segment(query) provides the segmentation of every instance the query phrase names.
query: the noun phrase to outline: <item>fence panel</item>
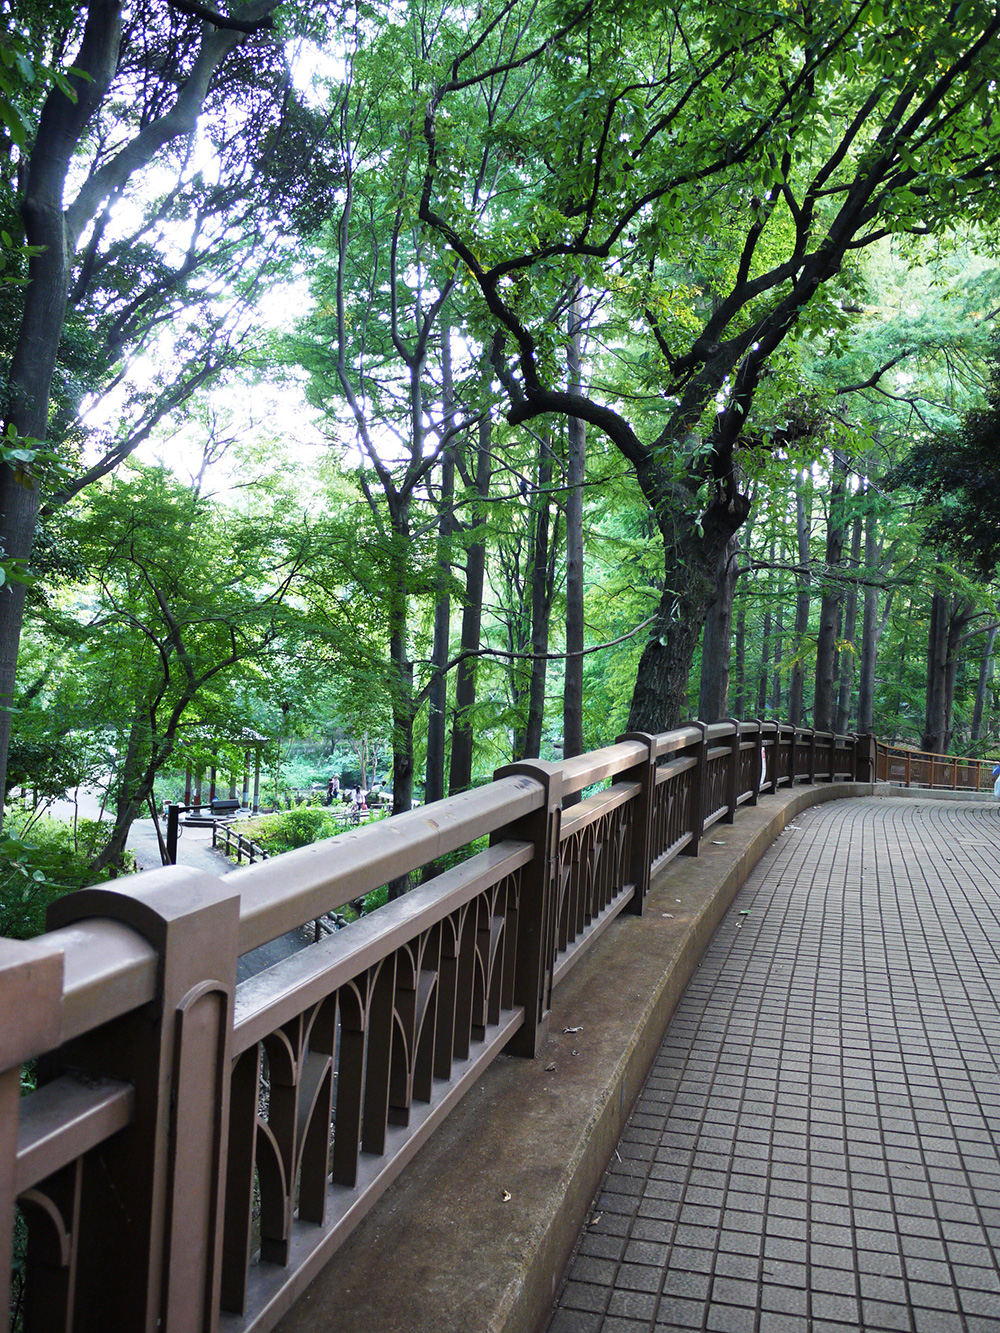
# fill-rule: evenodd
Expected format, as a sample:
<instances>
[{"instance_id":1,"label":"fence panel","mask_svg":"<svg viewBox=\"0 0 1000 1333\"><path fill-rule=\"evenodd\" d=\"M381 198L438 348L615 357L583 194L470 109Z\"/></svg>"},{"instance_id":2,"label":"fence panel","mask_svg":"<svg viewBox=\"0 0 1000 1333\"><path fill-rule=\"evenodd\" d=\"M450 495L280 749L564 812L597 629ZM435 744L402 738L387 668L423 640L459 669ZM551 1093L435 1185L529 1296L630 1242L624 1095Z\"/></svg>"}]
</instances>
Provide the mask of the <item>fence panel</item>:
<instances>
[{"instance_id":1,"label":"fence panel","mask_svg":"<svg viewBox=\"0 0 1000 1333\"><path fill-rule=\"evenodd\" d=\"M640 913L651 876L677 854L697 854L705 828L795 780L854 774L855 738L822 737L784 724L730 721L635 736L559 764L531 762L504 769L485 787L269 860L237 868L223 880L175 866L69 896L52 906L50 934L26 945L0 940L0 974L9 1029L0 1033L0 1265L9 1273L15 1198L28 1224L27 1333L103 1324L125 1333L155 1327L241 1331L269 1329L465 1091L501 1050L533 1057L545 1038L554 985L621 911ZM381 886L423 870L485 836L491 846L374 913L235 984L237 959ZM38 1056L38 1090L20 1098L20 1066Z\"/></svg>"}]
</instances>

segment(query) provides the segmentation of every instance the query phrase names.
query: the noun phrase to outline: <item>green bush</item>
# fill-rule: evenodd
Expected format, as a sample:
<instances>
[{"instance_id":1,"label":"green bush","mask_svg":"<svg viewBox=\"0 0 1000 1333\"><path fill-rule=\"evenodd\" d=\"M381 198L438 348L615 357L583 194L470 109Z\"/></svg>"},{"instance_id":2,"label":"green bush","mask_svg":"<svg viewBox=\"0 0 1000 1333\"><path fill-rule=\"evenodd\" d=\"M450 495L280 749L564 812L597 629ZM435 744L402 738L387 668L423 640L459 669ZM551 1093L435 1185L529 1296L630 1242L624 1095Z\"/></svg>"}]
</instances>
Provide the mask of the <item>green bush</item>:
<instances>
[{"instance_id":1,"label":"green bush","mask_svg":"<svg viewBox=\"0 0 1000 1333\"><path fill-rule=\"evenodd\" d=\"M342 825L338 823L332 814L321 806L303 805L288 810L237 822L233 827L254 841L270 855L274 855L310 844L341 831Z\"/></svg>"},{"instance_id":2,"label":"green bush","mask_svg":"<svg viewBox=\"0 0 1000 1333\"><path fill-rule=\"evenodd\" d=\"M89 869L89 864L103 846L112 825L88 820L79 820L76 826L54 819L41 819L19 831L23 822L16 812L10 816L0 839L0 936L25 939L44 932L46 910L51 901L67 893L110 878L110 869L96 876ZM134 871L136 867L131 855L126 853L127 871Z\"/></svg>"}]
</instances>

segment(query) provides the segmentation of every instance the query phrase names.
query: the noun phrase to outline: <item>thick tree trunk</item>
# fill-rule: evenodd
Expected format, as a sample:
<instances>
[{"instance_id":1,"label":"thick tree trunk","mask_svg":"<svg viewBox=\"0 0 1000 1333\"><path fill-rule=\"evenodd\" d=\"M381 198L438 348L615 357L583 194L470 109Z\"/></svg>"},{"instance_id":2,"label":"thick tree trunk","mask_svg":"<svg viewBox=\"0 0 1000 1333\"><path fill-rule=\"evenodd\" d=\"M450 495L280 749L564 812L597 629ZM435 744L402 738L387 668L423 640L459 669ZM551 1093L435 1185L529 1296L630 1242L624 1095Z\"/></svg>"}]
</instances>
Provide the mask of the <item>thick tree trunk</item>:
<instances>
[{"instance_id":1,"label":"thick tree trunk","mask_svg":"<svg viewBox=\"0 0 1000 1333\"><path fill-rule=\"evenodd\" d=\"M565 505L566 529L566 646L563 711L563 757L568 758L584 751L583 720L584 579L583 574L583 499L585 475L586 428L583 421L571 416L567 419L567 485ZM581 391L581 331L578 302L574 301L569 314L569 336L567 350L567 380L570 394Z\"/></svg>"},{"instance_id":2,"label":"thick tree trunk","mask_svg":"<svg viewBox=\"0 0 1000 1333\"><path fill-rule=\"evenodd\" d=\"M974 613L972 601L955 593L951 601L947 643L947 657L945 673L945 746L950 750L954 732L954 702L958 670L962 660L961 647L965 628Z\"/></svg>"},{"instance_id":3,"label":"thick tree trunk","mask_svg":"<svg viewBox=\"0 0 1000 1333\"><path fill-rule=\"evenodd\" d=\"M834 722L834 686L837 640L839 635L843 594L843 586L836 580L841 572L845 535L843 512L845 492L844 465L838 460L834 460L834 473L830 492L825 561L826 566L824 588L821 601L820 622L817 643L816 677L813 724L817 730L832 731Z\"/></svg>"},{"instance_id":4,"label":"thick tree trunk","mask_svg":"<svg viewBox=\"0 0 1000 1333\"><path fill-rule=\"evenodd\" d=\"M795 726L801 725L804 717L805 653L811 605L811 510L812 488L804 476L798 479L796 489L797 585L794 630L795 658L790 677L788 719Z\"/></svg>"},{"instance_id":5,"label":"thick tree trunk","mask_svg":"<svg viewBox=\"0 0 1000 1333\"><path fill-rule=\"evenodd\" d=\"M954 692L962 633L972 614L971 602L955 593L935 592L932 599L928 637L926 705L924 730L921 740L921 748L926 751L943 754L949 751L952 735Z\"/></svg>"},{"instance_id":6,"label":"thick tree trunk","mask_svg":"<svg viewBox=\"0 0 1000 1333\"><path fill-rule=\"evenodd\" d=\"M472 782L473 754L473 711L476 699L475 658L471 657L461 661L456 669L455 718L452 736L449 793L453 794L468 789ZM484 541L469 543L466 555L466 581L462 621L460 652L476 653L480 647L483 592L485 579L486 549ZM487 416L480 424L476 466L476 491L482 497L488 493L492 473L491 449L492 427Z\"/></svg>"},{"instance_id":7,"label":"thick tree trunk","mask_svg":"<svg viewBox=\"0 0 1000 1333\"><path fill-rule=\"evenodd\" d=\"M662 502L652 505L659 521L664 547L664 586L651 635L640 658L627 729L657 733L677 727L688 707L688 687L693 659L707 614L717 596L717 567L728 542L743 523L748 509L745 500L731 504L715 501L696 524L689 514L672 511L665 496Z\"/></svg>"},{"instance_id":8,"label":"thick tree trunk","mask_svg":"<svg viewBox=\"0 0 1000 1333\"><path fill-rule=\"evenodd\" d=\"M702 721L713 722L729 717L730 645L734 594L739 573L738 557L739 545L738 538L734 535L730 540L720 560L717 576L717 598L707 614L703 631L698 716Z\"/></svg>"}]
</instances>

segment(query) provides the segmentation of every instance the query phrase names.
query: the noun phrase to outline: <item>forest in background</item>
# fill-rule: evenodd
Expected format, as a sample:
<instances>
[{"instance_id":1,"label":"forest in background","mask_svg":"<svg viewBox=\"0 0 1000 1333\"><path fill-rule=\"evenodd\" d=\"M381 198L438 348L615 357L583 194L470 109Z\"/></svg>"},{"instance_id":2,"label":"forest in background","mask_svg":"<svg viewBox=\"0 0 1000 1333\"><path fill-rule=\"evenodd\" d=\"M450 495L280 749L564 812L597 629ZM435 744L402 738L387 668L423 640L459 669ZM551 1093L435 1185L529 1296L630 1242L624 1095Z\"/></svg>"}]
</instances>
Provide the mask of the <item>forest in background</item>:
<instances>
[{"instance_id":1,"label":"forest in background","mask_svg":"<svg viewBox=\"0 0 1000 1333\"><path fill-rule=\"evenodd\" d=\"M9 893L57 879L68 847L42 857L28 829L47 800L82 785L107 793L107 820L74 849L76 883L119 868L130 824L209 766L242 776L247 736L265 737L262 804L338 779L391 790L394 813L469 787L512 759L568 757L634 729L664 730L689 717L772 717L950 752L993 754L1000 722L1000 684L994 677L1000 520L996 66L1000 21L990 5L964 0L933 16L917 3L782 0L777 4L542 2L318 4L251 0L221 10L190 0L93 0L87 5L0 0L0 385L4 406L0 470L0 768L11 803L0 843Z\"/></svg>"}]
</instances>

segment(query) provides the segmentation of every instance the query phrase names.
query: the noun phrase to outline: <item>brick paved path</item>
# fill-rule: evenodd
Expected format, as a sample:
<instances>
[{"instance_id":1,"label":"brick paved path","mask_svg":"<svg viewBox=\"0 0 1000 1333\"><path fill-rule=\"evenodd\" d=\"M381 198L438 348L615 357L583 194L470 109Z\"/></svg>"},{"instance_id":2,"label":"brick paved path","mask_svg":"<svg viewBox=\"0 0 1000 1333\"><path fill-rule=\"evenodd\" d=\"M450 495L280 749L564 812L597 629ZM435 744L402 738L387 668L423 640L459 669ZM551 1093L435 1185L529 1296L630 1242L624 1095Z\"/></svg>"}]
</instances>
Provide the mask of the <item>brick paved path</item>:
<instances>
[{"instance_id":1,"label":"brick paved path","mask_svg":"<svg viewBox=\"0 0 1000 1333\"><path fill-rule=\"evenodd\" d=\"M802 813L759 865L718 932L681 1003L597 1198L548 1333L632 1333L691 1329L762 1333L849 1330L1000 1331L1000 814L995 806L876 798L831 803Z\"/></svg>"}]
</instances>

